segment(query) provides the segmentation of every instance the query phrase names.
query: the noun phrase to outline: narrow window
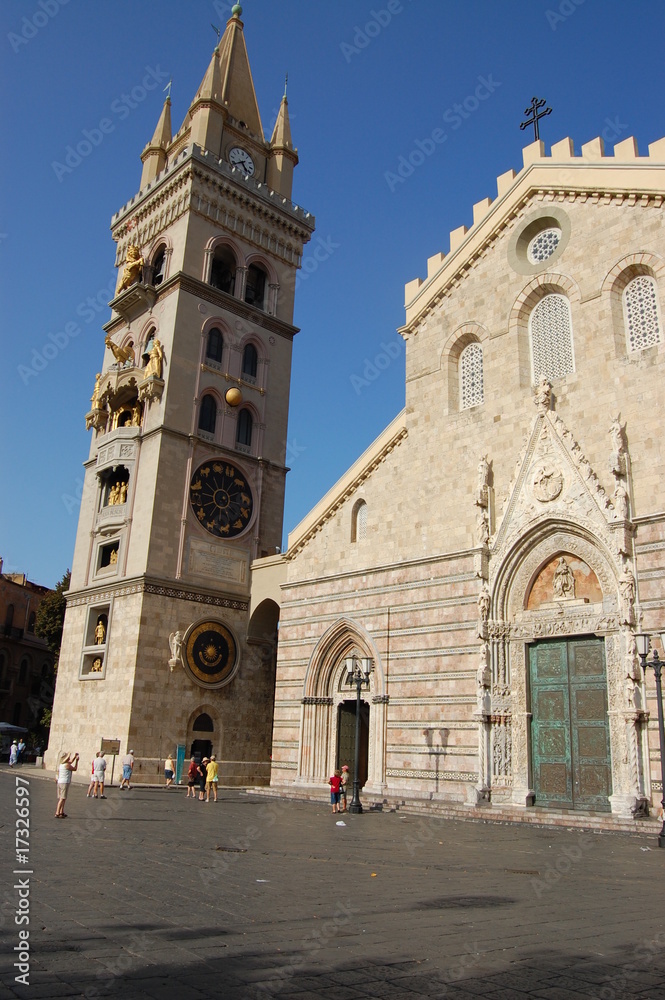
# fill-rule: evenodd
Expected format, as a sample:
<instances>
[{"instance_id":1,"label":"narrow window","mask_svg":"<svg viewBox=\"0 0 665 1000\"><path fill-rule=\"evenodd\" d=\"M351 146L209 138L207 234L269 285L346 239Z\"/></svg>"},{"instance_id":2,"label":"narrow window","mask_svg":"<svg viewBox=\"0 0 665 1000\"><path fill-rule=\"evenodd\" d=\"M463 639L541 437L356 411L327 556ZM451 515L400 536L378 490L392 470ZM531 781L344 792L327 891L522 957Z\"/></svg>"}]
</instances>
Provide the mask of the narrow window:
<instances>
[{"instance_id":1,"label":"narrow window","mask_svg":"<svg viewBox=\"0 0 665 1000\"><path fill-rule=\"evenodd\" d=\"M205 395L201 401L198 425L199 430L209 434L214 435L216 422L217 408L214 397L210 395Z\"/></svg>"},{"instance_id":2,"label":"narrow window","mask_svg":"<svg viewBox=\"0 0 665 1000\"><path fill-rule=\"evenodd\" d=\"M569 301L564 295L553 293L543 297L534 308L529 319L529 327L531 346L533 383L537 384L544 378L552 381L574 372L574 364L572 328Z\"/></svg>"},{"instance_id":3,"label":"narrow window","mask_svg":"<svg viewBox=\"0 0 665 1000\"><path fill-rule=\"evenodd\" d=\"M27 628L28 633L34 633L35 630L36 616L35 612L31 612L29 618Z\"/></svg>"},{"instance_id":4,"label":"narrow window","mask_svg":"<svg viewBox=\"0 0 665 1000\"><path fill-rule=\"evenodd\" d=\"M633 352L642 350L660 342L662 338L661 334L657 295L657 286L654 278L647 275L640 275L629 282L623 293L623 305L628 351Z\"/></svg>"},{"instance_id":5,"label":"narrow window","mask_svg":"<svg viewBox=\"0 0 665 1000\"><path fill-rule=\"evenodd\" d=\"M479 343L475 342L468 345L462 352L459 365L460 369L460 410L474 407L484 403L483 349Z\"/></svg>"},{"instance_id":6,"label":"narrow window","mask_svg":"<svg viewBox=\"0 0 665 1000\"><path fill-rule=\"evenodd\" d=\"M258 356L256 348L251 344L247 344L244 349L242 360L242 376L247 379L254 381L256 380L258 361Z\"/></svg>"},{"instance_id":7,"label":"narrow window","mask_svg":"<svg viewBox=\"0 0 665 1000\"><path fill-rule=\"evenodd\" d=\"M255 265L250 265L247 274L245 296L245 302L258 308L263 310L264 306L266 283L266 274L263 269Z\"/></svg>"},{"instance_id":8,"label":"narrow window","mask_svg":"<svg viewBox=\"0 0 665 1000\"><path fill-rule=\"evenodd\" d=\"M152 268L152 282L153 286L158 286L163 282L165 274L166 254L164 245L157 252L154 258Z\"/></svg>"},{"instance_id":9,"label":"narrow window","mask_svg":"<svg viewBox=\"0 0 665 1000\"><path fill-rule=\"evenodd\" d=\"M366 538L367 530L367 503L363 500L358 500L354 507L352 514L351 537L353 543Z\"/></svg>"},{"instance_id":10,"label":"narrow window","mask_svg":"<svg viewBox=\"0 0 665 1000\"><path fill-rule=\"evenodd\" d=\"M250 411L246 409L242 409L238 415L236 435L236 444L243 449L249 451L251 447L252 440L253 420Z\"/></svg>"},{"instance_id":11,"label":"narrow window","mask_svg":"<svg viewBox=\"0 0 665 1000\"><path fill-rule=\"evenodd\" d=\"M9 604L7 608L5 619L5 625L8 630L13 626L14 614L15 609L13 604Z\"/></svg>"},{"instance_id":12,"label":"narrow window","mask_svg":"<svg viewBox=\"0 0 665 1000\"><path fill-rule=\"evenodd\" d=\"M236 260L231 250L227 246L222 246L215 249L211 266L210 283L213 287L232 295L234 294L235 286Z\"/></svg>"},{"instance_id":13,"label":"narrow window","mask_svg":"<svg viewBox=\"0 0 665 1000\"><path fill-rule=\"evenodd\" d=\"M223 346L223 337L221 331L216 328L212 328L208 334L206 356L208 359L221 364L222 360Z\"/></svg>"}]
</instances>

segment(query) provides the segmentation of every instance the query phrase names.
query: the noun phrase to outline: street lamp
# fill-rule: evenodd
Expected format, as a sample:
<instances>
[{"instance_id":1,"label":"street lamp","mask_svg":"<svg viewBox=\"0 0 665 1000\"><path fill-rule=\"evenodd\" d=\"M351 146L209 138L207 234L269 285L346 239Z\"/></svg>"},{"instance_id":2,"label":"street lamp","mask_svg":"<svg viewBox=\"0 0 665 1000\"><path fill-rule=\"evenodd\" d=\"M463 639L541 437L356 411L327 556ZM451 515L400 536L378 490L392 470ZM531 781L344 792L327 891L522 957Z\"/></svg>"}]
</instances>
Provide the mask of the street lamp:
<instances>
[{"instance_id":1,"label":"street lamp","mask_svg":"<svg viewBox=\"0 0 665 1000\"><path fill-rule=\"evenodd\" d=\"M373 668L373 661L368 657L360 658L354 655L345 658L345 667L347 671L347 684L356 686L356 715L354 769L353 792L352 802L348 808L349 813L358 814L364 812L359 797L359 759L360 737L360 693L364 686L369 687L370 674Z\"/></svg>"},{"instance_id":2,"label":"street lamp","mask_svg":"<svg viewBox=\"0 0 665 1000\"><path fill-rule=\"evenodd\" d=\"M647 657L650 647L650 634L638 633L636 637L637 649L645 677L647 665L651 667L655 673L657 701L660 752L662 804L663 810L663 825L658 837L658 846L665 849L665 732L663 716L661 674L664 661L660 659L658 651L654 648L652 659L647 662ZM661 631L660 636L665 651L665 631Z\"/></svg>"}]
</instances>

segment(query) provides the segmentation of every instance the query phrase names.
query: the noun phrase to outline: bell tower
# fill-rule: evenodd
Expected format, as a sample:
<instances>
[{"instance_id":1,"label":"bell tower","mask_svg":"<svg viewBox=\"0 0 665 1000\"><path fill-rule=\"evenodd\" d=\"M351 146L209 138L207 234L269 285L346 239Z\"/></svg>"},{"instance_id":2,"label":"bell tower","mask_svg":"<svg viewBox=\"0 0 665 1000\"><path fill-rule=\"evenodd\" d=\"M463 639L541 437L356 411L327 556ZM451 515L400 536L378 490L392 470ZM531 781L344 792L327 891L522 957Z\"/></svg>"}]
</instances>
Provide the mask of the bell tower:
<instances>
[{"instance_id":1,"label":"bell tower","mask_svg":"<svg viewBox=\"0 0 665 1000\"><path fill-rule=\"evenodd\" d=\"M304 248L314 229L314 218L291 200L293 171L299 160L292 141L285 94L271 140L264 135L246 48L240 5L235 7L180 129L172 135L170 95L166 100L153 135L142 154L141 189L111 220L119 276L110 319L104 328L106 348L85 421L92 433L69 591L47 763L51 767L61 749L78 749L84 760L95 754L102 738L120 739L120 754L134 750L136 780L156 781L167 753L216 755L222 784L268 782L274 687L276 610L260 606L250 620L251 563L255 558L275 553L281 543L292 344L295 279Z\"/></svg>"}]
</instances>

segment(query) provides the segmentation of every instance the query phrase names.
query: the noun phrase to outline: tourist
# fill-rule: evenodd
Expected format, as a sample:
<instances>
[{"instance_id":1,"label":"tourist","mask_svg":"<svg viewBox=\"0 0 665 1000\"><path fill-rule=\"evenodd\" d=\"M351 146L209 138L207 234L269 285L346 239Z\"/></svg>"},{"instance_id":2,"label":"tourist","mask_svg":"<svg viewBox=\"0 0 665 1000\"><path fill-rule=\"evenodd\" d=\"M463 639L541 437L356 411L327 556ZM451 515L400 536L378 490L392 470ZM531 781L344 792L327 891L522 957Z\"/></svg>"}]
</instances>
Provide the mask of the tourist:
<instances>
[{"instance_id":1,"label":"tourist","mask_svg":"<svg viewBox=\"0 0 665 1000\"><path fill-rule=\"evenodd\" d=\"M72 754L64 751L60 753L59 762L59 766L56 778L58 799L56 809L55 818L68 818L64 811L65 803L72 778L72 772L77 770L79 761L79 753Z\"/></svg>"},{"instance_id":2,"label":"tourist","mask_svg":"<svg viewBox=\"0 0 665 1000\"><path fill-rule=\"evenodd\" d=\"M203 801L205 796L206 782L207 768L206 766L209 762L209 758L204 757L199 764L197 769L199 777L199 800Z\"/></svg>"},{"instance_id":3,"label":"tourist","mask_svg":"<svg viewBox=\"0 0 665 1000\"><path fill-rule=\"evenodd\" d=\"M341 777L341 773L339 770L335 770L334 775L329 778L328 782L331 788L331 801L333 814L340 812L339 804L340 800Z\"/></svg>"},{"instance_id":4,"label":"tourist","mask_svg":"<svg viewBox=\"0 0 665 1000\"><path fill-rule=\"evenodd\" d=\"M9 765L13 767L17 764L18 758L18 748L16 740L14 740L11 745L9 759Z\"/></svg>"},{"instance_id":5,"label":"tourist","mask_svg":"<svg viewBox=\"0 0 665 1000\"><path fill-rule=\"evenodd\" d=\"M107 765L103 752L99 752L99 754L95 759L93 764L94 774L94 786L93 793L94 797L107 798L104 794L104 786L105 772Z\"/></svg>"},{"instance_id":6,"label":"tourist","mask_svg":"<svg viewBox=\"0 0 665 1000\"><path fill-rule=\"evenodd\" d=\"M188 771L187 793L185 797L190 797L190 792L192 799L196 798L195 786L198 782L198 769L196 763L195 758L191 756Z\"/></svg>"},{"instance_id":7,"label":"tourist","mask_svg":"<svg viewBox=\"0 0 665 1000\"><path fill-rule=\"evenodd\" d=\"M174 782L174 778L175 768L173 760L170 754L166 759L164 769L166 784L167 788L172 786Z\"/></svg>"},{"instance_id":8,"label":"tourist","mask_svg":"<svg viewBox=\"0 0 665 1000\"><path fill-rule=\"evenodd\" d=\"M24 753L26 749L26 745L22 737L19 740L17 750L18 748L18 763L22 763Z\"/></svg>"},{"instance_id":9,"label":"tourist","mask_svg":"<svg viewBox=\"0 0 665 1000\"><path fill-rule=\"evenodd\" d=\"M130 781L132 776L134 765L134 754L133 750L130 750L127 755L123 757L121 761L122 767L122 779L120 785L120 790L126 789L130 790Z\"/></svg>"},{"instance_id":10,"label":"tourist","mask_svg":"<svg viewBox=\"0 0 665 1000\"><path fill-rule=\"evenodd\" d=\"M95 767L95 758L92 759L91 766L91 776L90 781L87 792L87 797L91 797L94 788L95 782L95 773L94 775ZM100 751L96 751L96 758L100 756Z\"/></svg>"},{"instance_id":11,"label":"tourist","mask_svg":"<svg viewBox=\"0 0 665 1000\"><path fill-rule=\"evenodd\" d=\"M212 790L214 802L217 802L218 767L215 755L212 754L208 763L206 773L206 783L205 787L206 793L206 801L210 802L210 793Z\"/></svg>"},{"instance_id":12,"label":"tourist","mask_svg":"<svg viewBox=\"0 0 665 1000\"><path fill-rule=\"evenodd\" d=\"M347 788L349 777L349 769L348 765L343 765L341 771L340 802L342 807L340 811L347 811Z\"/></svg>"}]
</instances>

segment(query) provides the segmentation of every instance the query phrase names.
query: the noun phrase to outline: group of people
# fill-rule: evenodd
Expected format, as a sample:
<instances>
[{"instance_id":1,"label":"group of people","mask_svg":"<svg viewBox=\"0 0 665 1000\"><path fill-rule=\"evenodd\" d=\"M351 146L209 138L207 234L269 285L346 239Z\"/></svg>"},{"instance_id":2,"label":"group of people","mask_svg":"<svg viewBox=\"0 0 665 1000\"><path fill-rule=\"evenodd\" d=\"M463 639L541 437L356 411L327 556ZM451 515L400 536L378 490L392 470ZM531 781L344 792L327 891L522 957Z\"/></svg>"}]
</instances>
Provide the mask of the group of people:
<instances>
[{"instance_id":1,"label":"group of people","mask_svg":"<svg viewBox=\"0 0 665 1000\"><path fill-rule=\"evenodd\" d=\"M210 758L204 756L198 765L195 758L191 756L188 770L187 793L186 797L196 799L196 789L198 788L198 800L209 802L211 793L215 802L217 802L218 770L218 766L215 755L211 754Z\"/></svg>"},{"instance_id":2,"label":"group of people","mask_svg":"<svg viewBox=\"0 0 665 1000\"><path fill-rule=\"evenodd\" d=\"M21 762L22 756L25 752L26 746L22 738L18 742L15 740L11 743L9 758L9 766L15 766Z\"/></svg>"},{"instance_id":3,"label":"group of people","mask_svg":"<svg viewBox=\"0 0 665 1000\"><path fill-rule=\"evenodd\" d=\"M341 770L335 770L333 775L328 780L331 790L330 794L333 814L336 813L345 812L347 808L347 788L349 777L349 769L348 765L343 765Z\"/></svg>"}]
</instances>

